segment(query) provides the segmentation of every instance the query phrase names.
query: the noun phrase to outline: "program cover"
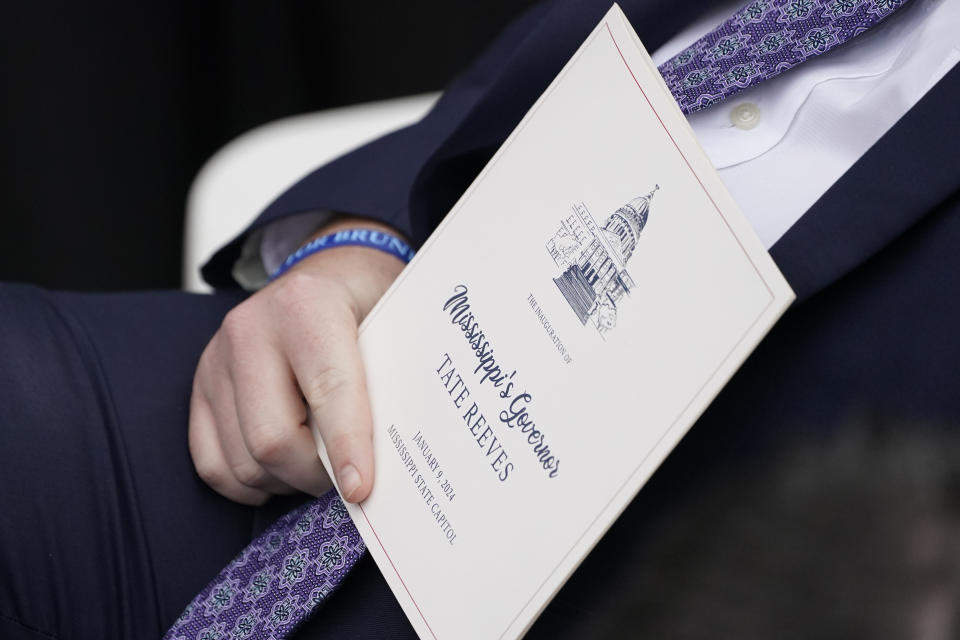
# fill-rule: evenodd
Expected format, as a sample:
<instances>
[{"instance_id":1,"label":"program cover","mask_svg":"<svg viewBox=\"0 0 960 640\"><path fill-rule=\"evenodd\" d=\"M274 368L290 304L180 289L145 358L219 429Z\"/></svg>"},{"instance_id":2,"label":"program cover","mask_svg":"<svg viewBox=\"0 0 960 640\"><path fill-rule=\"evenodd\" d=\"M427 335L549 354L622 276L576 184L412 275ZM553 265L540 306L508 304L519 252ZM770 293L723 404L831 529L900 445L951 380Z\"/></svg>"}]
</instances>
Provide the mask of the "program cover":
<instances>
[{"instance_id":1,"label":"program cover","mask_svg":"<svg viewBox=\"0 0 960 640\"><path fill-rule=\"evenodd\" d=\"M370 498L348 510L408 617L422 638L515 638L525 630L791 302L794 295L720 181L621 9L614 6L514 131L363 324L360 338L374 417L375 486Z\"/></svg>"}]
</instances>

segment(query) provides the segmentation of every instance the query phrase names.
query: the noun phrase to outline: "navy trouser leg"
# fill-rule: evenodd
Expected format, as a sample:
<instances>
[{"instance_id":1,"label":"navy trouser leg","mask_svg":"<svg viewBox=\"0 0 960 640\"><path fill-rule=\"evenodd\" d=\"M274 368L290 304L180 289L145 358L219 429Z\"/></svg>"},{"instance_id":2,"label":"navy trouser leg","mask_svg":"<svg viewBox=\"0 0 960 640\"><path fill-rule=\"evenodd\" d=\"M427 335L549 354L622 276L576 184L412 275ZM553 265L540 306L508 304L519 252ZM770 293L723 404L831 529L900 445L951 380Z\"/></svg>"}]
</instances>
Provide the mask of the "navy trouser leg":
<instances>
[{"instance_id":1,"label":"navy trouser leg","mask_svg":"<svg viewBox=\"0 0 960 640\"><path fill-rule=\"evenodd\" d=\"M187 604L259 531L304 498L291 496L256 509L229 502L205 486L196 475L186 446L189 396L196 361L228 309L239 301L235 295L198 296L174 292L123 294L63 294L30 287L0 284L0 527L0 640L159 638ZM333 598L296 637L411 638L415 635L372 561L365 557Z\"/></svg>"},{"instance_id":2,"label":"navy trouser leg","mask_svg":"<svg viewBox=\"0 0 960 640\"><path fill-rule=\"evenodd\" d=\"M236 298L229 296L193 296L174 292L112 295L55 294L31 287L0 285L0 553L0 638L157 638L184 605L250 538L254 510L224 500L205 487L193 471L186 444L189 391L194 367L202 348Z\"/></svg>"}]
</instances>

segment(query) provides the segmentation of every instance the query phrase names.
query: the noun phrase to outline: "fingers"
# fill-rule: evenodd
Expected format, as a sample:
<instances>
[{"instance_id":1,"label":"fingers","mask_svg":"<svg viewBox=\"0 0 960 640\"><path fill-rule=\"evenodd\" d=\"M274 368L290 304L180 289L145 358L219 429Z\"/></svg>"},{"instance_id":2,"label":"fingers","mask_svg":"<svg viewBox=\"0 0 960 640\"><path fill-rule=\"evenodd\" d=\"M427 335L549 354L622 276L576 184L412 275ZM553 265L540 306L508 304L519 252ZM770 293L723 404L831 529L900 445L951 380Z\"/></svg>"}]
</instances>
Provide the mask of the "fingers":
<instances>
[{"instance_id":1,"label":"fingers","mask_svg":"<svg viewBox=\"0 0 960 640\"><path fill-rule=\"evenodd\" d=\"M237 397L225 362L229 362L227 339L219 333L211 342L201 357L195 378L191 400L189 438L190 450L199 474L210 486L223 495L240 502L261 505L271 494L292 492L291 488L269 473L253 456L244 443L238 418Z\"/></svg>"},{"instance_id":2,"label":"fingers","mask_svg":"<svg viewBox=\"0 0 960 640\"><path fill-rule=\"evenodd\" d=\"M246 444L238 414L239 408L239 397L235 394L232 379L227 373L212 376L213 389L203 394L213 415L221 451L231 474L238 482L246 486L265 491L269 494L291 493L292 489L274 476L265 468Z\"/></svg>"},{"instance_id":3,"label":"fingers","mask_svg":"<svg viewBox=\"0 0 960 640\"><path fill-rule=\"evenodd\" d=\"M368 496L373 486L372 422L362 363L357 341L357 317L348 305L335 303L332 295L314 317L308 319L311 325L296 333L302 339L295 344L287 342L284 346L299 385L316 420L342 495L349 502L360 502Z\"/></svg>"},{"instance_id":4,"label":"fingers","mask_svg":"<svg viewBox=\"0 0 960 640\"><path fill-rule=\"evenodd\" d=\"M232 473L222 450L212 410L203 395L195 388L191 396L188 440L190 453L199 476L209 486L222 495L237 502L254 505L264 504L270 494L266 491L245 485L237 480Z\"/></svg>"},{"instance_id":5,"label":"fingers","mask_svg":"<svg viewBox=\"0 0 960 640\"><path fill-rule=\"evenodd\" d=\"M306 408L301 397L292 371L283 354L271 344L261 345L235 362L232 372L240 431L245 448L260 467L286 486L317 496L330 489L330 481L317 454L312 435L306 425Z\"/></svg>"}]
</instances>

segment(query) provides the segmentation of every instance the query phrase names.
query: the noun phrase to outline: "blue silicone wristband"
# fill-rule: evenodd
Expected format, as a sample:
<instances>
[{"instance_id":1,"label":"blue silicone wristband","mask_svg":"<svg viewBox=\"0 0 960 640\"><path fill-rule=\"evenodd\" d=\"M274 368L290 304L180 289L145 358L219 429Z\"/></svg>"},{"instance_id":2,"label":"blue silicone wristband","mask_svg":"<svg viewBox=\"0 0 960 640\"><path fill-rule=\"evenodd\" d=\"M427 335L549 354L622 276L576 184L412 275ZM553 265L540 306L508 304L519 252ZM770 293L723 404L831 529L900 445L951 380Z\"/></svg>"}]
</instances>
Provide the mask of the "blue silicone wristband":
<instances>
[{"instance_id":1,"label":"blue silicone wristband","mask_svg":"<svg viewBox=\"0 0 960 640\"><path fill-rule=\"evenodd\" d=\"M317 238L298 249L285 260L270 277L270 281L277 279L295 265L307 257L323 250L341 246L361 246L376 249L394 256L407 263L412 259L415 253L405 241L394 235L385 232L367 229L347 229L334 232Z\"/></svg>"}]
</instances>

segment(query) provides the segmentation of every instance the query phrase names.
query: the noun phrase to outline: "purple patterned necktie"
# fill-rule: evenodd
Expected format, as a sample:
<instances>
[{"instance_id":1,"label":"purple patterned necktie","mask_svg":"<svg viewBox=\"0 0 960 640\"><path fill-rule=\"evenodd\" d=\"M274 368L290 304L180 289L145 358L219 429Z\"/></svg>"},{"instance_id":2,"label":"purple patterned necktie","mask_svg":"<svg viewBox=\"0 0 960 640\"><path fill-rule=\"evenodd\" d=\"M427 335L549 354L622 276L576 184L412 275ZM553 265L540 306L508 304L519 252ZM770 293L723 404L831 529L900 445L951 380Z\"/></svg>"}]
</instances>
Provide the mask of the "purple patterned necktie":
<instances>
[{"instance_id":1,"label":"purple patterned necktie","mask_svg":"<svg viewBox=\"0 0 960 640\"><path fill-rule=\"evenodd\" d=\"M200 640L279 639L288 637L340 583L364 552L364 544L335 489L285 514L248 546L188 605L174 625L164 636L164 640Z\"/></svg>"},{"instance_id":2,"label":"purple patterned necktie","mask_svg":"<svg viewBox=\"0 0 960 640\"><path fill-rule=\"evenodd\" d=\"M363 543L340 498L332 491L298 508L281 518L240 553L187 607L163 640L283 639L290 635L338 585L364 552ZM658 68L684 113L696 112L847 41L887 17L909 0L753 0L708 34Z\"/></svg>"},{"instance_id":3,"label":"purple patterned necktie","mask_svg":"<svg viewBox=\"0 0 960 640\"><path fill-rule=\"evenodd\" d=\"M906 4L909 0L753 0L740 9L728 20L659 67L661 73L683 112L689 114L703 109L774 76L810 58L824 53L862 33Z\"/></svg>"}]
</instances>

